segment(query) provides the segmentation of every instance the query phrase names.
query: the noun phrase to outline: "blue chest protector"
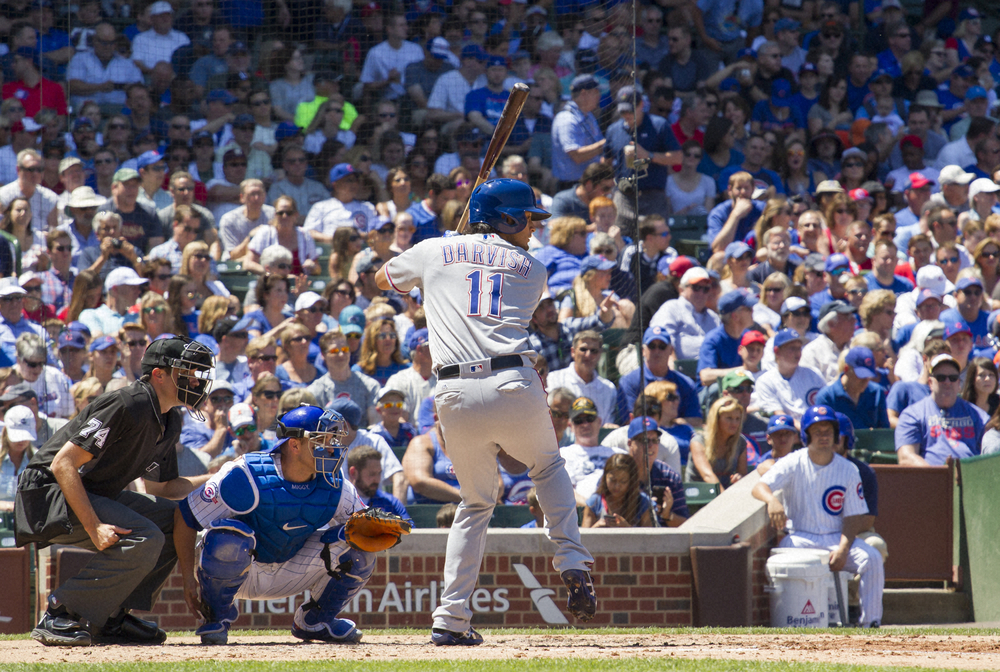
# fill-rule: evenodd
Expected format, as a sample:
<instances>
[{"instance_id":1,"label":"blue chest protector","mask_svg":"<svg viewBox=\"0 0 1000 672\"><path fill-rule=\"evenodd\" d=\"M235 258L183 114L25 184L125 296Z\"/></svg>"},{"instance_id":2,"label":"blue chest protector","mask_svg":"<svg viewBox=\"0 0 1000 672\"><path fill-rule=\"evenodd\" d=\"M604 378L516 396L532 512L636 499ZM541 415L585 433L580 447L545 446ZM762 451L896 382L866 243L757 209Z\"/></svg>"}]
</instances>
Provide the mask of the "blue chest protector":
<instances>
[{"instance_id":1,"label":"blue chest protector","mask_svg":"<svg viewBox=\"0 0 1000 672\"><path fill-rule=\"evenodd\" d=\"M292 483L279 476L271 454L259 453L247 453L243 459L254 483L247 483L245 476L236 468L222 481L220 490L224 501L239 514L235 518L254 530L257 541L256 548L258 563L284 563L295 556L312 534L329 523L337 511L342 492L341 488L334 488L321 474L308 483ZM246 506L238 506L242 502L246 502ZM258 503L253 506L254 498Z\"/></svg>"}]
</instances>

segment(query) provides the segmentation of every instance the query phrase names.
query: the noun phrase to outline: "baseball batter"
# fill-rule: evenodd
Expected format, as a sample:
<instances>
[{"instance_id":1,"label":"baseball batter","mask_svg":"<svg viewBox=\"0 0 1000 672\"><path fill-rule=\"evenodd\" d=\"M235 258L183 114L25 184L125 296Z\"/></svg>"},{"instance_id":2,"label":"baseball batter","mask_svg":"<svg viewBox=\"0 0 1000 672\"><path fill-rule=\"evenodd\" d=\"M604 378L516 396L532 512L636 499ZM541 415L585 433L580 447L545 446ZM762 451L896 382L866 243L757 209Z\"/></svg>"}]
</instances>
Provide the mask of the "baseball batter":
<instances>
[{"instance_id":1,"label":"baseball batter","mask_svg":"<svg viewBox=\"0 0 1000 672\"><path fill-rule=\"evenodd\" d=\"M534 192L525 184L508 178L487 181L471 195L469 235L428 239L387 262L375 275L379 287L405 293L418 286L422 290L430 338L429 344L438 380L435 395L437 412L463 496L448 538L442 603L434 613L432 640L437 645L479 645L484 639L470 626L472 612L465 603L475 588L485 546L487 527L497 500L499 484L497 458L500 448L528 467L548 523L547 533L557 546L553 564L569 589L568 610L582 620L590 620L596 612L596 598L587 565L594 560L580 540L573 489L558 450L541 380L531 366L538 355L528 344L527 327L547 282L545 268L526 252L537 221L550 215L536 206Z\"/></svg>"},{"instance_id":2,"label":"baseball batter","mask_svg":"<svg viewBox=\"0 0 1000 672\"><path fill-rule=\"evenodd\" d=\"M783 530L788 522L789 534L779 543L780 547L819 548L831 550L830 565L832 571L846 570L860 575L861 623L863 627L879 627L882 616L882 595L884 587L883 559L879 552L855 536L863 530L868 509L858 469L845 458L835 453L835 447L839 439L839 423L835 413L829 406L811 406L801 418L801 438L807 449L794 452L779 461L761 479L753 490L754 497L765 502L772 525L778 530ZM782 490L790 517L786 516L786 508L774 494L774 490Z\"/></svg>"}]
</instances>

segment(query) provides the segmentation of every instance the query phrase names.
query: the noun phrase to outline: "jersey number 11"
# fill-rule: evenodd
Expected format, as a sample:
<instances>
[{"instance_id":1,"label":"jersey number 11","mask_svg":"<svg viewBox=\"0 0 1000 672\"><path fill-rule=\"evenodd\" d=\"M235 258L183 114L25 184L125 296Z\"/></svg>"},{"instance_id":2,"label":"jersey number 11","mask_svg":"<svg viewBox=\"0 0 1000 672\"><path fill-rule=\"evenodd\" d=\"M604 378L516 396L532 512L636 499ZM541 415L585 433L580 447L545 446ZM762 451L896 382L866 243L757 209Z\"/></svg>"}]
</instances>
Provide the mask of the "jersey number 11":
<instances>
[{"instance_id":1,"label":"jersey number 11","mask_svg":"<svg viewBox=\"0 0 1000 672\"><path fill-rule=\"evenodd\" d=\"M466 279L469 283L469 305L468 316L473 317L482 316L482 303L483 290L482 286L483 274L482 270L475 270L467 275ZM489 285L489 303L487 315L492 318L500 319L501 315L501 301L503 278L503 274L498 272L489 275L485 278Z\"/></svg>"}]
</instances>

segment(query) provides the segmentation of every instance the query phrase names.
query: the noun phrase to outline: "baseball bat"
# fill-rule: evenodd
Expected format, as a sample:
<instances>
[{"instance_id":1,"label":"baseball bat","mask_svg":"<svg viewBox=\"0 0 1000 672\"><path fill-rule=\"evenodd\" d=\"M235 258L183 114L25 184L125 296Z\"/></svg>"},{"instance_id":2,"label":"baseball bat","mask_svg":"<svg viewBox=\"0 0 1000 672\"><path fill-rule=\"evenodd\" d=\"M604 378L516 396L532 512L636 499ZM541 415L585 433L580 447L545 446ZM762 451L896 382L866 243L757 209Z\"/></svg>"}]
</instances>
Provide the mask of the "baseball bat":
<instances>
[{"instance_id":1,"label":"baseball bat","mask_svg":"<svg viewBox=\"0 0 1000 672\"><path fill-rule=\"evenodd\" d=\"M840 572L832 571L840 615L841 623L841 627L849 627L848 619L847 606L844 600L843 593L840 581Z\"/></svg>"},{"instance_id":2,"label":"baseball bat","mask_svg":"<svg viewBox=\"0 0 1000 672\"><path fill-rule=\"evenodd\" d=\"M516 83L512 88L503 110L497 123L474 186L473 191L488 179L506 143L520 114L530 90L525 83ZM464 232L469 216L469 203L467 202L455 231L460 234Z\"/></svg>"}]
</instances>

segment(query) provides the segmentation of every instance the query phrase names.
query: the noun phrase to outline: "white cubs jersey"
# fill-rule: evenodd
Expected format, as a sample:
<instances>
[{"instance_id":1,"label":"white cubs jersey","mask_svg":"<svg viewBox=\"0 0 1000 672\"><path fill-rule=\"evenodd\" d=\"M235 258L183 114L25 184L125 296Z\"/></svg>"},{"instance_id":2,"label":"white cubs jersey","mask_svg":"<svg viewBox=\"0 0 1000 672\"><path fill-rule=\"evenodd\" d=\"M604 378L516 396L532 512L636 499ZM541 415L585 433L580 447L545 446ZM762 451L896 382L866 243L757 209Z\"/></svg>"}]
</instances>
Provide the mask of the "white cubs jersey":
<instances>
[{"instance_id":1,"label":"white cubs jersey","mask_svg":"<svg viewBox=\"0 0 1000 672\"><path fill-rule=\"evenodd\" d=\"M434 238L423 241L385 263L386 277L395 290L405 294L414 287L421 287L429 334L429 345L435 366L446 366L510 354L524 354L534 361L536 354L528 343L527 330L531 317L545 287L547 276L544 266L523 250L492 234L480 234Z\"/></svg>"},{"instance_id":2,"label":"white cubs jersey","mask_svg":"<svg viewBox=\"0 0 1000 672\"><path fill-rule=\"evenodd\" d=\"M770 414L784 413L792 416L796 420L800 420L805 411L814 404L818 393L827 383L815 369L800 365L790 378L786 379L779 372L776 367L763 373L757 380L750 404Z\"/></svg>"},{"instance_id":3,"label":"white cubs jersey","mask_svg":"<svg viewBox=\"0 0 1000 672\"><path fill-rule=\"evenodd\" d=\"M808 449L803 448L794 452L778 461L761 479L773 491L782 490L789 528L794 531L819 535L841 533L843 517L868 513L859 472L851 462L837 454L830 463L824 466L817 465L809 458Z\"/></svg>"}]
</instances>

